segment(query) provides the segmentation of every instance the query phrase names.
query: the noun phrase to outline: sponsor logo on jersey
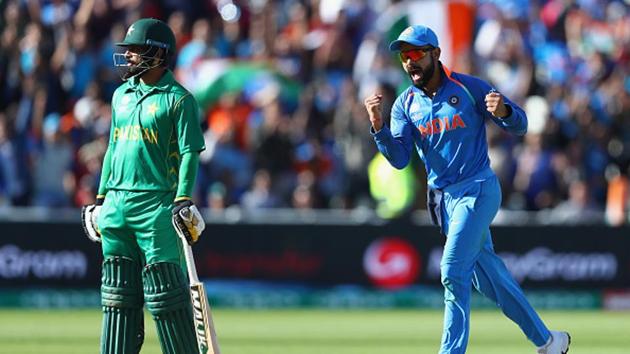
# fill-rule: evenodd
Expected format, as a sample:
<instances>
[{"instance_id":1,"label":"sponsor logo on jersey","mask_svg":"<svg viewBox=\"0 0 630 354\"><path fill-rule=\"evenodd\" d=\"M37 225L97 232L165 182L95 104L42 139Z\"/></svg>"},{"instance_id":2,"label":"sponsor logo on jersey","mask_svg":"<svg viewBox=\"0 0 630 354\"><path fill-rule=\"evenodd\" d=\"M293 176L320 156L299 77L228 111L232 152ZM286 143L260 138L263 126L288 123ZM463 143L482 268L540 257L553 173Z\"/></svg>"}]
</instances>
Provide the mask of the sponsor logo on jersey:
<instances>
[{"instance_id":1,"label":"sponsor logo on jersey","mask_svg":"<svg viewBox=\"0 0 630 354\"><path fill-rule=\"evenodd\" d=\"M423 115L421 111L421 107L419 103L415 102L410 105L409 110L409 116L413 123L417 125L420 120L422 120L423 116Z\"/></svg>"},{"instance_id":2,"label":"sponsor logo on jersey","mask_svg":"<svg viewBox=\"0 0 630 354\"><path fill-rule=\"evenodd\" d=\"M158 144L158 131L148 128L144 128L139 125L128 125L121 127L115 127L113 134L113 142L122 141L143 141L147 142L151 144Z\"/></svg>"},{"instance_id":3,"label":"sponsor logo on jersey","mask_svg":"<svg viewBox=\"0 0 630 354\"><path fill-rule=\"evenodd\" d=\"M130 103L131 99L129 95L125 95L121 97L120 103L116 108L115 106L116 111L120 113L128 111L129 108L128 105Z\"/></svg>"},{"instance_id":4,"label":"sponsor logo on jersey","mask_svg":"<svg viewBox=\"0 0 630 354\"><path fill-rule=\"evenodd\" d=\"M466 128L466 124L458 113L453 116L451 117L436 118L430 121L425 124L419 123L418 129L422 136L426 136L441 133L445 131L450 131L461 128Z\"/></svg>"}]
</instances>

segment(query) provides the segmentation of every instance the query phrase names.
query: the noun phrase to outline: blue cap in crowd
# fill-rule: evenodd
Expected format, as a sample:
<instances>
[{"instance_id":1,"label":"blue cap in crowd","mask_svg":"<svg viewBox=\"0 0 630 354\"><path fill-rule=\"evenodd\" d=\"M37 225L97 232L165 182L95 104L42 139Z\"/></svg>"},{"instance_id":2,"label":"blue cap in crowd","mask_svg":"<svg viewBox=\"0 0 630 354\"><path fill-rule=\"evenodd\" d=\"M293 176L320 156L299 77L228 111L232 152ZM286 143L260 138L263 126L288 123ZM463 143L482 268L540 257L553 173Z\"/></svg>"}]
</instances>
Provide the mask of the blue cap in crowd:
<instances>
[{"instance_id":1,"label":"blue cap in crowd","mask_svg":"<svg viewBox=\"0 0 630 354\"><path fill-rule=\"evenodd\" d=\"M390 43L389 47L390 51L398 51L403 43L408 43L415 46L421 46L430 45L434 47L439 47L438 39L436 34L429 28L425 26L419 25L408 26L399 36L398 39Z\"/></svg>"}]
</instances>

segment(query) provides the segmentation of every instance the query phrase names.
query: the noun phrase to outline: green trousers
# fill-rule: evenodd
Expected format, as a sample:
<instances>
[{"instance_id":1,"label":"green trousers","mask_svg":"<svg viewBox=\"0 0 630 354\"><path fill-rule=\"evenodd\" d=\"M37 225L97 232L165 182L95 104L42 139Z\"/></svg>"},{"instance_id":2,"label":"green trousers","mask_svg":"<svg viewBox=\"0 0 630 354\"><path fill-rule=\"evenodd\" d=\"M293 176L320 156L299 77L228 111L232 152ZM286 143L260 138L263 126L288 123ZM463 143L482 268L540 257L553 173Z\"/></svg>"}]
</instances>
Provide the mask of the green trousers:
<instances>
[{"instance_id":1,"label":"green trousers","mask_svg":"<svg viewBox=\"0 0 630 354\"><path fill-rule=\"evenodd\" d=\"M102 237L102 251L104 256L101 292L103 313L103 322L101 336L101 354L137 354L141 349L144 337L143 316L143 304L153 316L163 354L198 354L186 268L181 241L177 235L171 222L174 193L113 191L107 193L98 221Z\"/></svg>"},{"instance_id":2,"label":"green trousers","mask_svg":"<svg viewBox=\"0 0 630 354\"><path fill-rule=\"evenodd\" d=\"M179 264L183 271L187 275L181 242L173 227L171 219L174 196L173 192L138 192L132 191L110 190L107 194L99 215L98 224L102 237L102 250L104 258L119 256L127 257L138 262L143 266L150 263L165 262Z\"/></svg>"}]
</instances>

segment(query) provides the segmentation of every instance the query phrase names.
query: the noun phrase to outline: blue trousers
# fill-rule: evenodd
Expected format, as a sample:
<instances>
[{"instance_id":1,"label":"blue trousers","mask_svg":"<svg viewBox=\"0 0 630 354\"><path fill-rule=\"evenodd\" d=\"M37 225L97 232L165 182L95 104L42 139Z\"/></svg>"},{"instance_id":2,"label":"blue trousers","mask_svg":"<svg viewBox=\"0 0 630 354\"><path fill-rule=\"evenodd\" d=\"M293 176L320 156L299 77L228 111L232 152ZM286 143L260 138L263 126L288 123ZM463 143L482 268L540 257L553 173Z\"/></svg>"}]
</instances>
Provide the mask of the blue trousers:
<instances>
[{"instance_id":1,"label":"blue trousers","mask_svg":"<svg viewBox=\"0 0 630 354\"><path fill-rule=\"evenodd\" d=\"M439 354L462 354L466 351L469 334L471 283L482 294L496 303L503 313L518 325L530 341L537 346L544 345L550 336L549 331L525 297L520 287L510 274L502 260L494 252L489 226L498 211L501 201L500 185L496 176L492 172L485 171L473 178L447 187L443 190L442 209L443 232L447 237L441 262L441 280L445 290L444 330Z\"/></svg>"}]
</instances>

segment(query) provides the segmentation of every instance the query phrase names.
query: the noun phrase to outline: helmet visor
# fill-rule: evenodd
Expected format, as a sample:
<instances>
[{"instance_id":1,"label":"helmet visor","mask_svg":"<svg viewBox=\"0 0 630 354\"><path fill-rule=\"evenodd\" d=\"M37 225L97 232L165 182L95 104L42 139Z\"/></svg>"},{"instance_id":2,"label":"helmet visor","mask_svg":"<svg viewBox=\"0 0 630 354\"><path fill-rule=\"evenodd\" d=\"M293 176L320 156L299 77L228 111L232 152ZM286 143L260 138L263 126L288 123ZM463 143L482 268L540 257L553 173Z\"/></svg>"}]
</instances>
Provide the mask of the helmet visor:
<instances>
[{"instance_id":1,"label":"helmet visor","mask_svg":"<svg viewBox=\"0 0 630 354\"><path fill-rule=\"evenodd\" d=\"M127 59L124 53L114 53L113 56L113 63L115 67L126 67L131 65Z\"/></svg>"},{"instance_id":2,"label":"helmet visor","mask_svg":"<svg viewBox=\"0 0 630 354\"><path fill-rule=\"evenodd\" d=\"M115 68L119 69L119 73L122 79L125 80L135 76L140 75L150 69L160 66L164 60L164 59L158 56L158 48L147 46L119 46L113 55L113 63Z\"/></svg>"}]
</instances>

